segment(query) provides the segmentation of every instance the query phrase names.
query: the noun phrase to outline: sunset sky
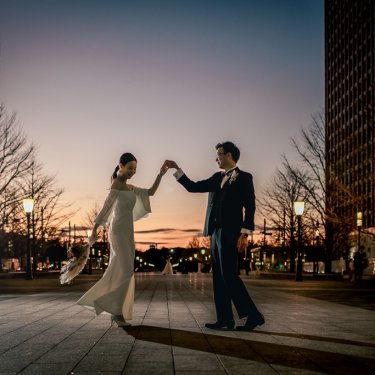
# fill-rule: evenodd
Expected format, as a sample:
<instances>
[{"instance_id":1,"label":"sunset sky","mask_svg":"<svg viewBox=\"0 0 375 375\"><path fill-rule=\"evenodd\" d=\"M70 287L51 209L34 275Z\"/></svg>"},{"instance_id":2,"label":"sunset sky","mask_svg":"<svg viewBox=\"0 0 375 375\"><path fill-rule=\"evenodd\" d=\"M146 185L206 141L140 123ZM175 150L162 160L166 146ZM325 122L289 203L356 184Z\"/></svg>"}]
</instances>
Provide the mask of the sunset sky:
<instances>
[{"instance_id":1,"label":"sunset sky","mask_svg":"<svg viewBox=\"0 0 375 375\"><path fill-rule=\"evenodd\" d=\"M256 192L258 197L280 163L280 154L291 154L290 137L297 136L300 128L309 125L312 115L322 110L324 101L324 65L323 0L317 0L121 0L32 0L0 0L0 99L10 111L16 111L23 129L38 147L38 153L47 173L56 174L58 184L67 190L63 198L81 210L71 221L81 225L81 217L96 204L102 204L108 191L110 176L122 152L133 152L138 160L138 171L131 183L141 187L150 187L165 158L176 160L191 179L207 178L217 171L215 144L229 139L237 144L242 152L238 167L253 173ZM186 246L189 240L202 229L207 199L207 194L189 194L178 184L170 172L162 181L159 191L151 199L153 213L146 219L136 223L138 248L146 248L149 241L170 246ZM264 218L257 215L256 223L261 224Z\"/></svg>"}]
</instances>

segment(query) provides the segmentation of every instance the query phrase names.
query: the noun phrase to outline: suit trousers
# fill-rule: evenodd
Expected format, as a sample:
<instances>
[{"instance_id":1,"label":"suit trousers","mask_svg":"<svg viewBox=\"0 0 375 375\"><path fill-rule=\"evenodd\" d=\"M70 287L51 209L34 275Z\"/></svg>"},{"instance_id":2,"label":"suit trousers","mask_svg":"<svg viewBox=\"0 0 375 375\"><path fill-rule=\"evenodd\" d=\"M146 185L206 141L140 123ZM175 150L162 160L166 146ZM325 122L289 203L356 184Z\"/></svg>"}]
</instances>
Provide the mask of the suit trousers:
<instances>
[{"instance_id":1,"label":"suit trousers","mask_svg":"<svg viewBox=\"0 0 375 375\"><path fill-rule=\"evenodd\" d=\"M238 275L238 258L237 243L239 234L226 233L221 227L214 230L211 239L211 245L212 267L213 278L214 298L217 317L217 321L228 321L233 319L232 304L232 300L240 319L249 316L255 319L259 319L260 313L251 298L242 280Z\"/></svg>"}]
</instances>

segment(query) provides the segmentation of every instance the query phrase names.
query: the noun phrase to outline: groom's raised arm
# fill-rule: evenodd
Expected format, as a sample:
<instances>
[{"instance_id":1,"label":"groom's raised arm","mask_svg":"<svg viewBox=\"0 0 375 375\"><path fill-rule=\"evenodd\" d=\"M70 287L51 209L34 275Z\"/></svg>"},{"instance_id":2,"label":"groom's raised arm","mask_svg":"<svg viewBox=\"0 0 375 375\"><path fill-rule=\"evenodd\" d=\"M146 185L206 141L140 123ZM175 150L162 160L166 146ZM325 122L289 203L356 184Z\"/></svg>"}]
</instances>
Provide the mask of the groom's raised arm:
<instances>
[{"instance_id":1,"label":"groom's raised arm","mask_svg":"<svg viewBox=\"0 0 375 375\"><path fill-rule=\"evenodd\" d=\"M180 184L184 186L187 191L196 193L201 192L210 192L216 190L217 187L222 177L220 172L216 173L208 179L199 181L194 181L190 180L182 170L175 162L171 161L167 161L169 168L173 168L177 169L174 175L177 180Z\"/></svg>"}]
</instances>

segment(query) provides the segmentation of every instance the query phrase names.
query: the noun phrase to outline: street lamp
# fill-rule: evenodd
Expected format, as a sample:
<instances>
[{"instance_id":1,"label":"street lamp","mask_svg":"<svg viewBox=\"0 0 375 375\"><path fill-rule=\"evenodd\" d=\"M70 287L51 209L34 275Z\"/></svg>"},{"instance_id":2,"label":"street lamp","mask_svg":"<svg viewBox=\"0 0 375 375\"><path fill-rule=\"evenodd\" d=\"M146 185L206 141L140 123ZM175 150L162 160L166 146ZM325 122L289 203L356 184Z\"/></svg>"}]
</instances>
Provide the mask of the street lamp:
<instances>
[{"instance_id":1,"label":"street lamp","mask_svg":"<svg viewBox=\"0 0 375 375\"><path fill-rule=\"evenodd\" d=\"M91 251L92 253L92 248L90 244L89 245L89 273L91 276L92 272L92 256ZM92 234L92 230L88 229L87 228L86 233L89 239Z\"/></svg>"},{"instance_id":2,"label":"street lamp","mask_svg":"<svg viewBox=\"0 0 375 375\"><path fill-rule=\"evenodd\" d=\"M362 224L362 212L358 211L356 215L357 222L358 234L358 251L360 247L360 235Z\"/></svg>"},{"instance_id":3,"label":"street lamp","mask_svg":"<svg viewBox=\"0 0 375 375\"><path fill-rule=\"evenodd\" d=\"M316 248L317 252L319 250L320 240L319 222L317 220L316 225L315 235L316 241ZM317 258L315 258L314 263L314 273L318 273L319 269L318 262Z\"/></svg>"},{"instance_id":4,"label":"street lamp","mask_svg":"<svg viewBox=\"0 0 375 375\"><path fill-rule=\"evenodd\" d=\"M31 256L30 239L30 221L31 213L33 212L34 204L34 199L30 198L25 198L27 199L23 199L23 207L27 217L27 263L26 278L27 280L31 280L33 279L32 266Z\"/></svg>"},{"instance_id":5,"label":"street lamp","mask_svg":"<svg viewBox=\"0 0 375 375\"><path fill-rule=\"evenodd\" d=\"M297 260L296 281L301 281L303 280L302 273L302 258L301 253L302 249L301 240L301 225L302 217L304 210L304 202L302 201L295 201L293 205L295 215L297 216L298 224L298 241Z\"/></svg>"},{"instance_id":6,"label":"street lamp","mask_svg":"<svg viewBox=\"0 0 375 375\"><path fill-rule=\"evenodd\" d=\"M320 236L319 224L318 221L316 225L315 236L316 242L316 246L319 246Z\"/></svg>"}]
</instances>

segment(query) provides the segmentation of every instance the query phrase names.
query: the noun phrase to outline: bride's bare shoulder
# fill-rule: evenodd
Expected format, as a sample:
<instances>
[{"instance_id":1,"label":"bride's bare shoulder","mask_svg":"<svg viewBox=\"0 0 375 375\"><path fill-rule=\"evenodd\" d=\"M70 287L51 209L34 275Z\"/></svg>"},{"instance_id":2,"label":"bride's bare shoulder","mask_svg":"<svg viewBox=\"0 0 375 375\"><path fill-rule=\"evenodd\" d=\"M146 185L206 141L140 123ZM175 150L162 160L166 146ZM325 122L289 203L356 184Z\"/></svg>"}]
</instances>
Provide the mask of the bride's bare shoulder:
<instances>
[{"instance_id":1,"label":"bride's bare shoulder","mask_svg":"<svg viewBox=\"0 0 375 375\"><path fill-rule=\"evenodd\" d=\"M123 190L124 186L123 182L122 182L117 178L115 178L112 182L111 186L111 190Z\"/></svg>"}]
</instances>

